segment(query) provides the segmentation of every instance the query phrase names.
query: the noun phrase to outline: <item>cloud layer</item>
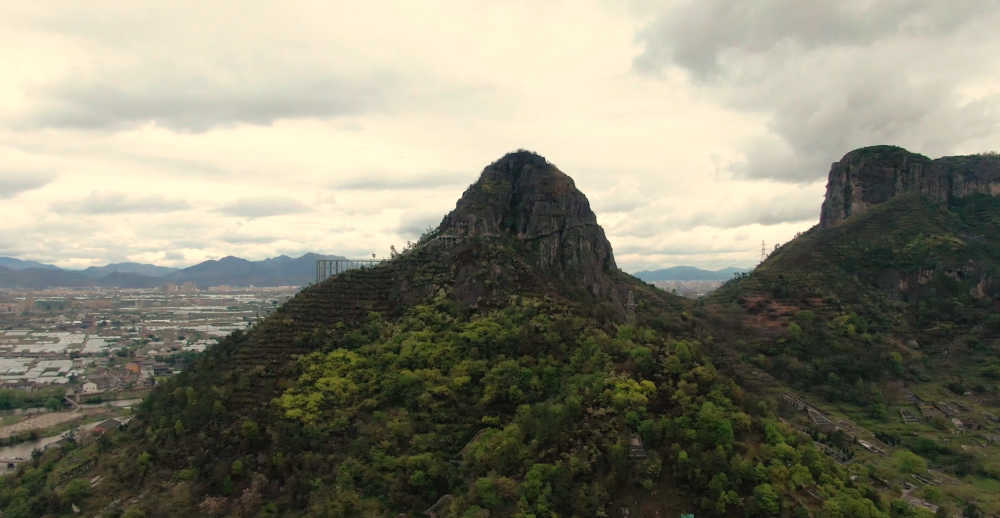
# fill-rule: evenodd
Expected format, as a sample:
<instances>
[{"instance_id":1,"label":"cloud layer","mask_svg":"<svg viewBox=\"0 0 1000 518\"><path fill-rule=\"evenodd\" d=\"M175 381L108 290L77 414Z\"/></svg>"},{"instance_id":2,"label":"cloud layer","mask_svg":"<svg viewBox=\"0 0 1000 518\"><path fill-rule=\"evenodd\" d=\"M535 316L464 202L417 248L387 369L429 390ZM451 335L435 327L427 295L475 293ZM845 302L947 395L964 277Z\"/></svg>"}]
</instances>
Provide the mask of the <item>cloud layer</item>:
<instances>
[{"instance_id":1,"label":"cloud layer","mask_svg":"<svg viewBox=\"0 0 1000 518\"><path fill-rule=\"evenodd\" d=\"M219 208L218 212L225 215L251 219L304 213L310 210L305 204L294 198L279 196L257 196L240 198L224 205Z\"/></svg>"},{"instance_id":2,"label":"cloud layer","mask_svg":"<svg viewBox=\"0 0 1000 518\"><path fill-rule=\"evenodd\" d=\"M51 207L54 212L65 214L103 215L108 214L141 213L149 214L174 212L191 208L191 204L187 201L167 198L161 195L136 195L105 190L106 191L93 191L83 199L67 200L53 203Z\"/></svg>"},{"instance_id":3,"label":"cloud layer","mask_svg":"<svg viewBox=\"0 0 1000 518\"><path fill-rule=\"evenodd\" d=\"M269 125L278 120L300 118L326 118L359 114L385 105L385 88L393 80L386 78L355 78L332 75L313 77L277 70L262 77L241 77L222 70L213 74L187 70L165 70L152 66L117 72L104 72L94 80L65 79L31 88L26 93L36 106L18 121L27 127L120 130L151 123L175 131L204 132L216 127L240 124Z\"/></svg>"},{"instance_id":4,"label":"cloud layer","mask_svg":"<svg viewBox=\"0 0 1000 518\"><path fill-rule=\"evenodd\" d=\"M358 257L385 255L439 222L488 163L517 148L534 149L564 170L588 196L616 251L617 263L629 271L685 264L711 268L754 265L762 240L769 248L817 222L828 166L853 148L890 142L932 156L997 149L1000 84L999 0L829 0L635 0L627 5L604 0L476 2L317 2L290 0L279 5L221 0L210 9L190 0L161 5L105 0L96 5L65 0L0 3L0 239L0 254L76 267L131 260L181 266L230 254L255 259L310 251Z\"/></svg>"},{"instance_id":5,"label":"cloud layer","mask_svg":"<svg viewBox=\"0 0 1000 518\"><path fill-rule=\"evenodd\" d=\"M50 183L56 178L56 174L45 172L11 172L0 172L0 199L13 198L25 192L39 189Z\"/></svg>"},{"instance_id":6,"label":"cloud layer","mask_svg":"<svg viewBox=\"0 0 1000 518\"><path fill-rule=\"evenodd\" d=\"M927 0L838 0L826 2L801 2L794 0L709 0L657 3L648 26L638 34L644 51L634 60L638 72L656 75L673 68L685 71L692 80L730 107L765 116L768 132L742 146L745 159L731 168L739 177L797 182L813 181L823 176L830 164L851 149L872 144L899 144L932 155L976 151L1000 130L999 92L995 80L1000 61L990 49L1000 45L1000 35L993 29L1000 20L1000 3L996 0L964 0L950 3Z\"/></svg>"}]
</instances>

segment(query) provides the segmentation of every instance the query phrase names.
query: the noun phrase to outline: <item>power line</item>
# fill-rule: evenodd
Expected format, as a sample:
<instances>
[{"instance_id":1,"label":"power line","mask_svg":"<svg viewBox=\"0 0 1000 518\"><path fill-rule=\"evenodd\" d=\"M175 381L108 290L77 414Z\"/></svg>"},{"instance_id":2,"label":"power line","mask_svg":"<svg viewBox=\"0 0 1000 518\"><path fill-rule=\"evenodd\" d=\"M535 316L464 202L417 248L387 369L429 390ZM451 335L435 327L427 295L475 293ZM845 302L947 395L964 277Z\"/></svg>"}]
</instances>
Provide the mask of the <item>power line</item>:
<instances>
[{"instance_id":1,"label":"power line","mask_svg":"<svg viewBox=\"0 0 1000 518\"><path fill-rule=\"evenodd\" d=\"M766 258L765 245L765 241L762 240L761 248L761 252L760 263L764 262Z\"/></svg>"}]
</instances>

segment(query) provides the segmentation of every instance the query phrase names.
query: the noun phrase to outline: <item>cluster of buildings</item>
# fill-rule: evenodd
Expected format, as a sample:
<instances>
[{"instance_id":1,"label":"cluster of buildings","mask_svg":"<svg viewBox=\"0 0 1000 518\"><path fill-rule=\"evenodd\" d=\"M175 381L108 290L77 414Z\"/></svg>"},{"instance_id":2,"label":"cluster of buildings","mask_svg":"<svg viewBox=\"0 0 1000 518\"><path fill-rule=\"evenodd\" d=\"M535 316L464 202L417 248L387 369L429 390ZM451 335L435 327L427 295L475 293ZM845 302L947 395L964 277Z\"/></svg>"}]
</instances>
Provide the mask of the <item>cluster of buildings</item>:
<instances>
[{"instance_id":1,"label":"cluster of buildings","mask_svg":"<svg viewBox=\"0 0 1000 518\"><path fill-rule=\"evenodd\" d=\"M658 281L652 281L653 285L665 291L671 292L689 298L698 298L706 295L718 289L723 283L723 281L698 280L690 281L668 280L662 280Z\"/></svg>"},{"instance_id":2,"label":"cluster of buildings","mask_svg":"<svg viewBox=\"0 0 1000 518\"><path fill-rule=\"evenodd\" d=\"M0 388L31 390L53 386L64 386L69 394L89 395L151 387L157 379L177 373L191 358L233 331L245 329L299 291L298 287L264 288L236 288L200 290L192 283L168 284L155 289L53 289L40 291L0 290Z\"/></svg>"},{"instance_id":3,"label":"cluster of buildings","mask_svg":"<svg viewBox=\"0 0 1000 518\"><path fill-rule=\"evenodd\" d=\"M193 282L186 282L179 285L175 283L166 283L159 288L160 291L164 293L197 293L198 289L197 284Z\"/></svg>"}]
</instances>

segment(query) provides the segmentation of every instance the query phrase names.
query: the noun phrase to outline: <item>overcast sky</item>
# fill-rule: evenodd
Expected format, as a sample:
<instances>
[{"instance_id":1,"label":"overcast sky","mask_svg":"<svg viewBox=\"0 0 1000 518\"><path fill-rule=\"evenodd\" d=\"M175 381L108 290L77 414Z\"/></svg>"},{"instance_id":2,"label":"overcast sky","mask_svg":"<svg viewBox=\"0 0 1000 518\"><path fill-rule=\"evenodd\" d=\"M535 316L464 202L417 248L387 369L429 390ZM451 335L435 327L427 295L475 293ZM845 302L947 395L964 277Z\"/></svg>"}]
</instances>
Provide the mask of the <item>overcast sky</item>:
<instances>
[{"instance_id":1,"label":"overcast sky","mask_svg":"<svg viewBox=\"0 0 1000 518\"><path fill-rule=\"evenodd\" d=\"M572 177L590 200L614 247L618 265L629 272L684 264L710 268L755 265L763 239L770 248L817 223L829 165L854 147L892 143L934 157L1000 149L1000 0L635 0L503 0L321 2L193 1L54 1L0 2L0 254L75 268L129 260L181 267L231 254L251 259L316 252L359 257L384 255L438 222L488 163L519 147L539 152Z\"/></svg>"}]
</instances>

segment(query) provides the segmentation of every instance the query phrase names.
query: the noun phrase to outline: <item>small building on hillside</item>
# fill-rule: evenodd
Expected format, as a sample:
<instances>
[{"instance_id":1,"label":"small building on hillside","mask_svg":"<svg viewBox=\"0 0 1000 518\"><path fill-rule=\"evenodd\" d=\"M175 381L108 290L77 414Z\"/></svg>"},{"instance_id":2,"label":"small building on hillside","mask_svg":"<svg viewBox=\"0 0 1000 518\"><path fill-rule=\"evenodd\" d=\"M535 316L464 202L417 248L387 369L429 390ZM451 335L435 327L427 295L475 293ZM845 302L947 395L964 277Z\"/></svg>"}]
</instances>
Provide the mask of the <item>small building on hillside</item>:
<instances>
[{"instance_id":1,"label":"small building on hillside","mask_svg":"<svg viewBox=\"0 0 1000 518\"><path fill-rule=\"evenodd\" d=\"M109 419L98 424L91 430L95 434L101 434L105 433L109 431L118 429L122 425L119 421L115 419Z\"/></svg>"},{"instance_id":2,"label":"small building on hillside","mask_svg":"<svg viewBox=\"0 0 1000 518\"><path fill-rule=\"evenodd\" d=\"M634 435L630 438L628 458L634 460L643 460L647 459L647 453L641 439L638 435Z\"/></svg>"}]
</instances>

